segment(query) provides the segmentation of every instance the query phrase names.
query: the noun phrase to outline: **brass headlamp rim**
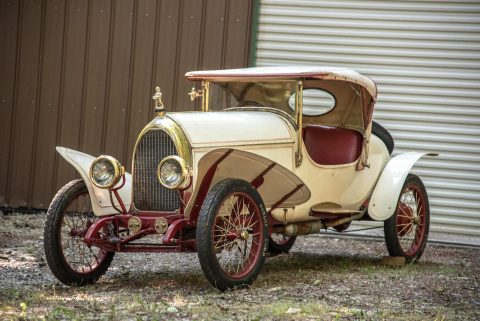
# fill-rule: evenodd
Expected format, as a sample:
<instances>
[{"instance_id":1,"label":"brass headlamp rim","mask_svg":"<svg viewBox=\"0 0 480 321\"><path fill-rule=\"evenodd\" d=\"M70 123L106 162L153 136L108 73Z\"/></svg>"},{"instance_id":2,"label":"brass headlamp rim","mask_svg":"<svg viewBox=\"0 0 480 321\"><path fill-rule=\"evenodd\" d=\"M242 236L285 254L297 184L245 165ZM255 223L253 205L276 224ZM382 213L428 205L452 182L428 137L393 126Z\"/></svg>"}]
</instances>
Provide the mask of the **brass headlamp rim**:
<instances>
[{"instance_id":1,"label":"brass headlamp rim","mask_svg":"<svg viewBox=\"0 0 480 321\"><path fill-rule=\"evenodd\" d=\"M189 170L187 162L182 158L176 155L172 155L166 157L161 161L157 167L157 178L161 185L167 188L172 190L185 188L185 187L189 185L190 176L189 175ZM172 159L179 163L179 164L181 168L181 180L177 183L174 185L168 185L163 182L161 178L161 168L164 163Z\"/></svg>"},{"instance_id":2,"label":"brass headlamp rim","mask_svg":"<svg viewBox=\"0 0 480 321\"><path fill-rule=\"evenodd\" d=\"M122 176L125 175L125 169L118 160L111 156L105 155L100 155L94 160L90 166L89 173L89 177L91 182L97 187L103 189L109 189L115 186L119 181ZM110 184L106 185L101 185L97 184L93 177L93 169L95 164L101 159L105 159L111 163L114 169L114 178Z\"/></svg>"}]
</instances>

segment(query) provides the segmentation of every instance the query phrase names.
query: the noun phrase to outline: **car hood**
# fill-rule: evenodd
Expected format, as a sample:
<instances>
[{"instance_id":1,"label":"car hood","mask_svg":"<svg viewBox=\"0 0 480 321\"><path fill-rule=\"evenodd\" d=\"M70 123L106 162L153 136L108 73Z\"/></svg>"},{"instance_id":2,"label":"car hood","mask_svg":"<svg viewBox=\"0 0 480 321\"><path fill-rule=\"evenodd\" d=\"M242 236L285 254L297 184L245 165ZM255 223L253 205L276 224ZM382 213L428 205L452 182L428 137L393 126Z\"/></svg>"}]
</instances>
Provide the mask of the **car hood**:
<instances>
[{"instance_id":1,"label":"car hood","mask_svg":"<svg viewBox=\"0 0 480 321\"><path fill-rule=\"evenodd\" d=\"M180 126L185 133L193 147L230 146L250 145L255 144L288 143L294 143L294 130L285 118L280 115L269 112L257 111L225 111L223 112L192 112L168 113L167 116Z\"/></svg>"}]
</instances>

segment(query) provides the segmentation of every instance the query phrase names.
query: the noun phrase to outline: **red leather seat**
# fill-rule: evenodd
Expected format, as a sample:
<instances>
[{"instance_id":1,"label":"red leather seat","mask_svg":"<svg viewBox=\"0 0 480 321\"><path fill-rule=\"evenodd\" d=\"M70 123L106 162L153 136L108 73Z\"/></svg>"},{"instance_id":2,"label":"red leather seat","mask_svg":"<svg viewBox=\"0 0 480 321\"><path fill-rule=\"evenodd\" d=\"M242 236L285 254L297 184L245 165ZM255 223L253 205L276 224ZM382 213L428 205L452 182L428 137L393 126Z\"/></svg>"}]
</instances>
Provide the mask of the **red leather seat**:
<instances>
[{"instance_id":1,"label":"red leather seat","mask_svg":"<svg viewBox=\"0 0 480 321\"><path fill-rule=\"evenodd\" d=\"M341 128L330 127L318 125L307 125L303 130L303 137L305 146L311 159L318 164L325 165L335 165L351 163L357 160L361 153L363 138L359 132L352 130Z\"/></svg>"}]
</instances>

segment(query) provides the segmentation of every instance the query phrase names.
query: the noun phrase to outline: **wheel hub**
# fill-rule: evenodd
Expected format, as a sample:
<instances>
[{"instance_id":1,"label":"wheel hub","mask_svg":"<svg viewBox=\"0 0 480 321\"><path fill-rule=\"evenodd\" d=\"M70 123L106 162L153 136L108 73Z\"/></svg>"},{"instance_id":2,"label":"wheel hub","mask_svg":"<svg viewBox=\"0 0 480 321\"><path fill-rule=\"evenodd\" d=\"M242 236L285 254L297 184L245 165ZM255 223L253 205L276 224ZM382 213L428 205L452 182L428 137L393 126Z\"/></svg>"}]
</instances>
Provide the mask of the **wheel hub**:
<instances>
[{"instance_id":1,"label":"wheel hub","mask_svg":"<svg viewBox=\"0 0 480 321\"><path fill-rule=\"evenodd\" d=\"M245 231L242 231L240 235L243 240L248 240L249 236L250 235L248 231L244 230Z\"/></svg>"}]
</instances>

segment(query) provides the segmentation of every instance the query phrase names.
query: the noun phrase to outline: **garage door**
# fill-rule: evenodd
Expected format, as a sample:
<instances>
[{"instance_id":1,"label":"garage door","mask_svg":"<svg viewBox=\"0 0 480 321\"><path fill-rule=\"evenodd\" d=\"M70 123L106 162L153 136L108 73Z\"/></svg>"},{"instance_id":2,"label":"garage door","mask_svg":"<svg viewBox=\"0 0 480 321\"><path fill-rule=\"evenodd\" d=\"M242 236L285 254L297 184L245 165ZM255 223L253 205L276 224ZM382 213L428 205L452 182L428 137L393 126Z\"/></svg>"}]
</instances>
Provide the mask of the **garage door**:
<instances>
[{"instance_id":1,"label":"garage door","mask_svg":"<svg viewBox=\"0 0 480 321\"><path fill-rule=\"evenodd\" d=\"M432 236L437 239L480 244L480 5L478 1L464 2L408 1L307 1L261 0L260 5L259 25L255 63L259 66L292 65L317 65L336 66L352 68L374 79L378 85L379 94L374 118L388 129L396 139L395 154L411 150L441 153L440 157L421 160L413 169L426 183L431 205Z\"/></svg>"}]
</instances>

